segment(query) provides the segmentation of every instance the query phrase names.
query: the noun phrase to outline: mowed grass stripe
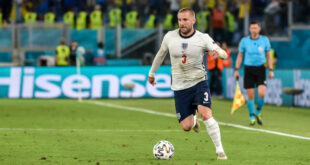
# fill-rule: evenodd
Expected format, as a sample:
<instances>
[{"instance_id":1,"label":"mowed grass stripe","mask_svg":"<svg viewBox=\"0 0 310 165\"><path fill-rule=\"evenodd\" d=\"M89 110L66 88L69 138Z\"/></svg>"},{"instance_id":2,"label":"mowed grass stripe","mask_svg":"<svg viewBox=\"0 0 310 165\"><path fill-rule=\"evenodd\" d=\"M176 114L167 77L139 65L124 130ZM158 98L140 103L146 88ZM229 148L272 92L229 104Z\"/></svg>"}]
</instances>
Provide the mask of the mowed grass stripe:
<instances>
[{"instance_id":1,"label":"mowed grass stripe","mask_svg":"<svg viewBox=\"0 0 310 165\"><path fill-rule=\"evenodd\" d=\"M125 106L114 104L101 102L99 101L85 101L85 103L89 103L101 106L110 107L110 108L126 110L140 112L156 115L170 117L176 117L176 115L174 114L162 112L158 112L153 110L142 108ZM261 132L278 135L281 136L285 136L287 137L301 139L306 140L310 140L310 137L306 137L292 134L285 133L269 130L263 129L259 129L245 126L236 124L221 122L218 123L221 125L223 125L238 128L248 130Z\"/></svg>"},{"instance_id":2,"label":"mowed grass stripe","mask_svg":"<svg viewBox=\"0 0 310 165\"><path fill-rule=\"evenodd\" d=\"M182 132L184 131L180 129L176 130L171 129L165 130L161 129L155 130L157 129L152 130L146 129L137 130L133 129L73 129L75 128L69 129L65 129L47 128L0 128L0 131L4 132L7 131L40 131L45 132L43 131L50 132L93 132L120 133L131 133L129 132L135 133L144 132L157 133L155 132L162 133L167 133L171 132L175 133ZM242 130L238 131L234 130L224 130L226 129L220 131L223 133L231 133L250 134L258 134L259 132L250 131Z\"/></svg>"},{"instance_id":3,"label":"mowed grass stripe","mask_svg":"<svg viewBox=\"0 0 310 165\"><path fill-rule=\"evenodd\" d=\"M136 164L141 165L157 164L182 165L197 164L201 165L208 164L235 165L261 164L263 159L263 165L303 165L310 164L309 153L310 145L309 141L253 131L227 126L221 127L223 145L229 158L227 161L217 161L214 146L203 125L201 133L189 132L182 131L175 117L165 117L158 115L108 107L85 103L79 103L75 100L70 99L44 100L14 100L2 99L0 105L1 127L9 129L0 131L0 164L25 165L36 164L89 164L128 165ZM262 128L273 130L278 128L278 132L286 132L310 137L310 135L291 132L295 127L286 127L281 120L270 120L275 116L270 116L269 113L282 114L275 119L290 119L295 113L300 122L292 121L297 125L309 125L306 117L309 111L301 109L297 111L285 113L280 111L286 107L272 107L266 106L266 125L262 127L258 126L255 128ZM173 99L106 99L97 101L131 107L136 107L174 114ZM234 116L229 116L230 101L214 99L215 116L218 120L242 125L247 122L247 111L240 111ZM176 150L173 158L168 161L156 160L152 153L153 146L160 140L168 140L173 144ZM97 130L112 130L111 132L92 131ZM300 131L307 132L304 128L296 127ZM42 128L42 131L26 129ZM113 132L113 130L127 130L123 132ZM168 132L160 132L156 130L169 130ZM82 131L74 131L70 129L82 129ZM274 123L282 124L275 128ZM13 130L16 129L24 128L27 130ZM130 130L138 130L140 132L133 132ZM143 130L151 130L150 133ZM179 130L171 132L170 130Z\"/></svg>"},{"instance_id":4,"label":"mowed grass stripe","mask_svg":"<svg viewBox=\"0 0 310 165\"><path fill-rule=\"evenodd\" d=\"M53 131L58 132L56 131L68 132L72 131L79 132L121 132L119 133L124 132L182 132L182 130L160 130L162 129L157 130L153 129L155 130L140 129L142 130L128 129L64 129L46 128L0 128L0 131L46 131L48 132Z\"/></svg>"}]
</instances>

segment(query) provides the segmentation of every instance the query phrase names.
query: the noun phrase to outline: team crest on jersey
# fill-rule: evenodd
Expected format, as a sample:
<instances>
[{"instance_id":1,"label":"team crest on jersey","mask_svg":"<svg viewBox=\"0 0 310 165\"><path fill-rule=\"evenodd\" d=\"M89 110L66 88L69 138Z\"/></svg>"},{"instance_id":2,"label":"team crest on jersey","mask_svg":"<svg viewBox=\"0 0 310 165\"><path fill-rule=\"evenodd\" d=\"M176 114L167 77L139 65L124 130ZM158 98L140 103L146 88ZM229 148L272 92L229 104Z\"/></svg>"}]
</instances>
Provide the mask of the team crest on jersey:
<instances>
[{"instance_id":1,"label":"team crest on jersey","mask_svg":"<svg viewBox=\"0 0 310 165\"><path fill-rule=\"evenodd\" d=\"M188 43L182 43L182 46L183 50L186 50L188 46Z\"/></svg>"}]
</instances>

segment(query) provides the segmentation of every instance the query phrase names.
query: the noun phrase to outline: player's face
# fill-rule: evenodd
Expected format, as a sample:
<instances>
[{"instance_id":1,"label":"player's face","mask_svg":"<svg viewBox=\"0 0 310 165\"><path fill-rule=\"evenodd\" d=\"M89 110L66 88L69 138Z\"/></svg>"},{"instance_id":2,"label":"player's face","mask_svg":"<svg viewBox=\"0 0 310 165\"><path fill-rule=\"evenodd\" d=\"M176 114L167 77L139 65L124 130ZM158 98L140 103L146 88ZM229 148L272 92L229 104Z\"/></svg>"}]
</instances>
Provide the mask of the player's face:
<instances>
[{"instance_id":1,"label":"player's face","mask_svg":"<svg viewBox=\"0 0 310 165\"><path fill-rule=\"evenodd\" d=\"M255 36L258 35L261 29L259 25L257 24L251 24L250 27L250 31L251 35Z\"/></svg>"},{"instance_id":2,"label":"player's face","mask_svg":"<svg viewBox=\"0 0 310 165\"><path fill-rule=\"evenodd\" d=\"M196 21L194 16L188 11L186 12L184 12L178 13L178 24L182 34L187 35L191 32L193 31L193 26L195 22Z\"/></svg>"}]
</instances>

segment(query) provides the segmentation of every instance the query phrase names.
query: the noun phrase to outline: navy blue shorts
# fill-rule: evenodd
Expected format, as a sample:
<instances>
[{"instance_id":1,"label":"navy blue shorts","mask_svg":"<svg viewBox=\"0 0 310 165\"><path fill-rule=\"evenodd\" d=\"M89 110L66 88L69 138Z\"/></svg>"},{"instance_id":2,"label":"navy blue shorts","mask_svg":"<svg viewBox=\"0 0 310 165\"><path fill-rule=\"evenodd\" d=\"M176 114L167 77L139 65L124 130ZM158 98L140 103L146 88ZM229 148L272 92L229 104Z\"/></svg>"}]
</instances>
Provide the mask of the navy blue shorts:
<instances>
[{"instance_id":1,"label":"navy blue shorts","mask_svg":"<svg viewBox=\"0 0 310 165\"><path fill-rule=\"evenodd\" d=\"M176 111L179 122L180 122L190 115L195 115L199 104L200 105L201 105L211 108L211 97L209 87L207 81L207 80L200 82L192 87L191 87L187 89L176 91L174 91L175 103Z\"/></svg>"}]
</instances>

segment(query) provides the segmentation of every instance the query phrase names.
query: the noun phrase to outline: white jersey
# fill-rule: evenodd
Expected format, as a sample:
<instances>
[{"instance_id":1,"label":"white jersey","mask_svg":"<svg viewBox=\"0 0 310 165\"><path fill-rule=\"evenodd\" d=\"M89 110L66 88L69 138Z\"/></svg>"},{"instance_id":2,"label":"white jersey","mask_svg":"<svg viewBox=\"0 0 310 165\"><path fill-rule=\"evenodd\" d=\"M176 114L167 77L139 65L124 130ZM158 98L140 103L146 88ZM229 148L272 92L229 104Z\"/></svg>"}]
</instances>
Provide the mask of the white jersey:
<instances>
[{"instance_id":1,"label":"white jersey","mask_svg":"<svg viewBox=\"0 0 310 165\"><path fill-rule=\"evenodd\" d=\"M196 30L192 35L188 37L184 37L179 33L179 29L175 29L177 30L170 31L165 35L163 41L159 50L154 59L149 75L150 77L154 77L155 73L164 59L169 50L171 63L172 81L172 85L171 87L174 91L186 89L193 86L198 83L206 79L206 72L203 63L203 56L206 51L214 50L218 52L220 58L228 58L226 52L219 47L208 34L202 33Z\"/></svg>"}]
</instances>

